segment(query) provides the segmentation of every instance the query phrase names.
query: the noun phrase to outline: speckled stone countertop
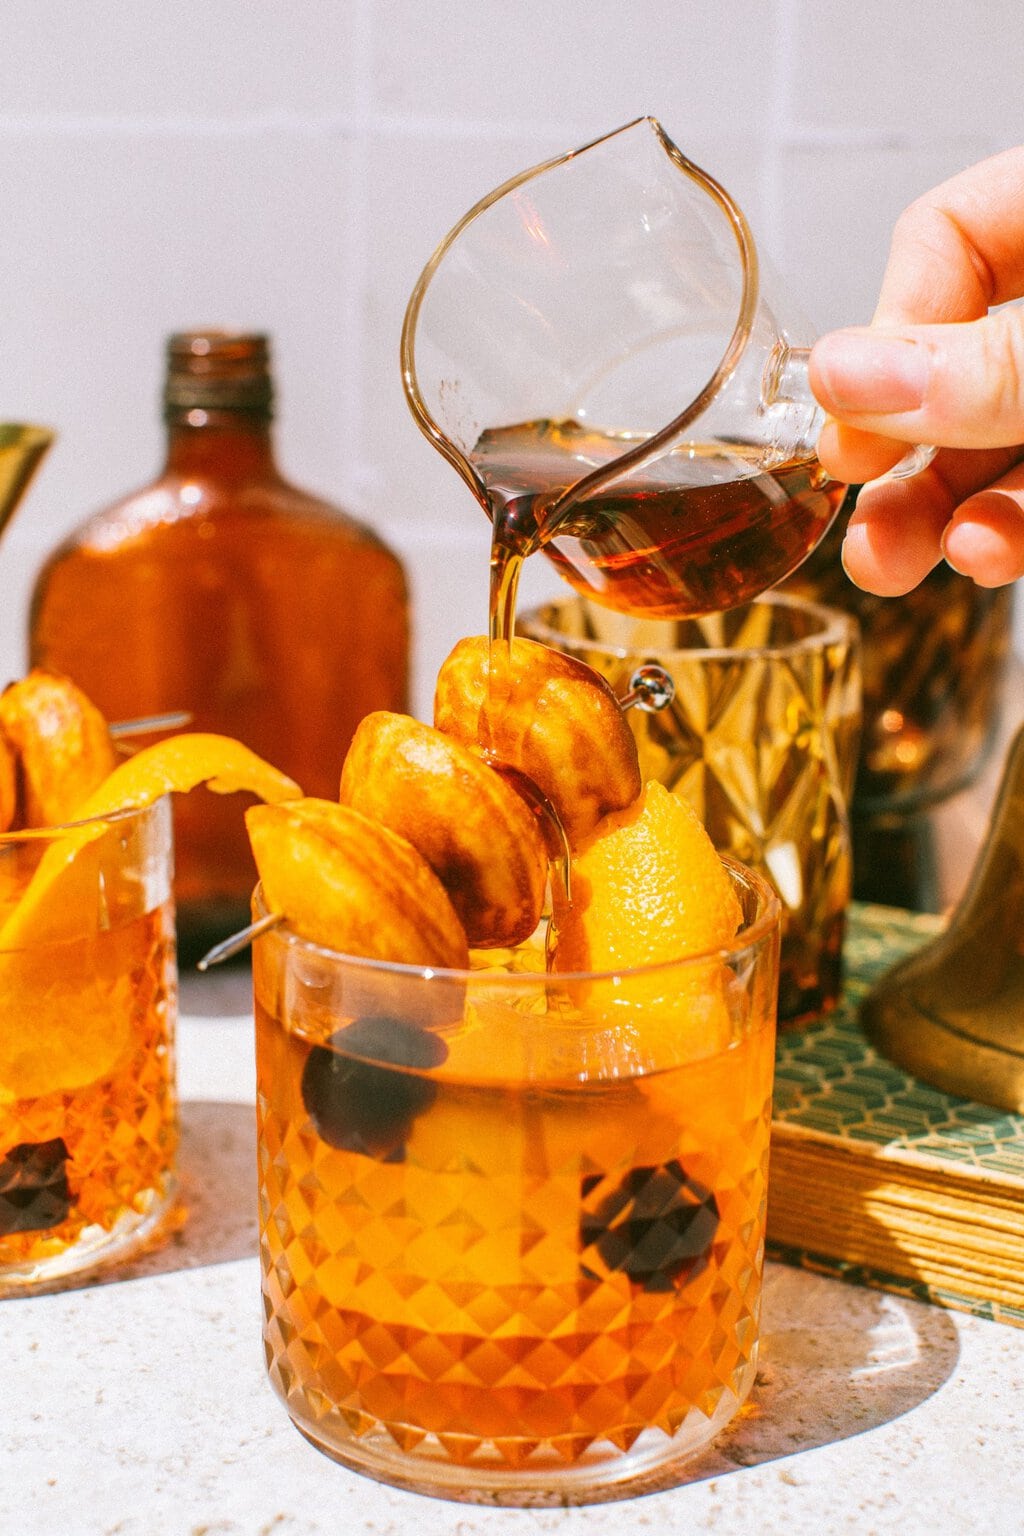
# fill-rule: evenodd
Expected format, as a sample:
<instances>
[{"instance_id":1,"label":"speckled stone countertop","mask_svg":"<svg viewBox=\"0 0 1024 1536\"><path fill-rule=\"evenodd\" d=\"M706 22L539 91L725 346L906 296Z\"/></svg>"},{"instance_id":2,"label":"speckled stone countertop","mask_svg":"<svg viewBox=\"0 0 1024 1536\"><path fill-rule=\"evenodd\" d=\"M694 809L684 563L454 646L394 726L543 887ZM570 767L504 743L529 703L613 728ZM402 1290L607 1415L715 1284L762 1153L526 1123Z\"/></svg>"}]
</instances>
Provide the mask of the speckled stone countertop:
<instances>
[{"instance_id":1,"label":"speckled stone countertop","mask_svg":"<svg viewBox=\"0 0 1024 1536\"><path fill-rule=\"evenodd\" d=\"M292 1427L264 1378L254 1206L253 1075L248 976L238 971L183 979L179 1066L183 1111L182 1179L191 1217L175 1241L115 1280L61 1294L0 1302L3 1360L0 1418L0 1531L6 1536L400 1536L627 1536L631 1533L783 1533L787 1536L946 1536L946 1532L1015 1536L1024 1528L1024 1459L1021 1428L1024 1397L1024 1331L781 1267L769 1266L759 1384L753 1404L674 1489L631 1500L566 1510L502 1510L429 1499L387 1488L340 1468L308 1445Z\"/></svg>"}]
</instances>

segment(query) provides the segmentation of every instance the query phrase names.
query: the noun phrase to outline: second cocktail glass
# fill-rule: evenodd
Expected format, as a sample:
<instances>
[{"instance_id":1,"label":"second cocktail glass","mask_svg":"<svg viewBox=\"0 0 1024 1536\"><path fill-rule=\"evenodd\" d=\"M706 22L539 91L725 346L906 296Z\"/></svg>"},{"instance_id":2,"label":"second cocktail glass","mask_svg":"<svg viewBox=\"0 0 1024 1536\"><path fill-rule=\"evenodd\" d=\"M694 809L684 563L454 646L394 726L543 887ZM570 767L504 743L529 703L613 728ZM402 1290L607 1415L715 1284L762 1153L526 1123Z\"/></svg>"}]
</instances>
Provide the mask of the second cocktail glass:
<instances>
[{"instance_id":1,"label":"second cocktail glass","mask_svg":"<svg viewBox=\"0 0 1024 1536\"><path fill-rule=\"evenodd\" d=\"M787 594L770 594L727 613L680 621L634 620L577 597L522 614L518 632L576 658L597 671L621 696L638 669L655 663L671 676L676 691L668 706L654 713L634 709L629 715L644 779L655 779L692 804L718 849L761 871L773 884L782 901L779 1024L805 1025L837 1005L842 989L841 954L852 881L849 807L855 774L861 714L858 634L854 620L840 611Z\"/></svg>"},{"instance_id":2,"label":"second cocktail glass","mask_svg":"<svg viewBox=\"0 0 1024 1536\"><path fill-rule=\"evenodd\" d=\"M129 1257L160 1235L173 1207L178 1129L174 1052L177 990L171 874L172 856L170 801L166 797L143 809L121 811L94 823L0 835L0 1235L0 1297L65 1286ZM24 905L45 876L47 893L27 915Z\"/></svg>"}]
</instances>

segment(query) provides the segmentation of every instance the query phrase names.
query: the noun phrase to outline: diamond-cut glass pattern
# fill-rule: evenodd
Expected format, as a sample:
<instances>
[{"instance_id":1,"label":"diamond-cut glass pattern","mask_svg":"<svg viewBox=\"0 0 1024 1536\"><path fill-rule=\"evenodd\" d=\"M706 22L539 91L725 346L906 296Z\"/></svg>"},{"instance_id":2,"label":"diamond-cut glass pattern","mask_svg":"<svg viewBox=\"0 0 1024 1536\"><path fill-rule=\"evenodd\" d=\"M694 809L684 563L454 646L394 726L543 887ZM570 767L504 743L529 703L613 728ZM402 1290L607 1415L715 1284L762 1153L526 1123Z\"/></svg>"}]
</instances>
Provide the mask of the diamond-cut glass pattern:
<instances>
[{"instance_id":1,"label":"diamond-cut glass pattern","mask_svg":"<svg viewBox=\"0 0 1024 1536\"><path fill-rule=\"evenodd\" d=\"M80 1018L85 1029L98 1020L104 1039L118 1043L97 1079L5 1103L0 1111L0 1191L21 1183L14 1204L0 1193L0 1294L9 1280L11 1288L73 1271L78 1251L83 1266L127 1251L133 1233L150 1225L173 1195L172 1171L178 1135L174 1053L176 986L173 914L170 903L87 941L51 948L35 964L32 992L19 995L19 1009L30 1011L33 1029L44 1042L47 1017ZM60 1168L18 1149L63 1146ZM34 1166L40 1187L37 1210L25 1181ZM55 1188L65 1194L60 1211L54 1205Z\"/></svg>"},{"instance_id":2,"label":"diamond-cut glass pattern","mask_svg":"<svg viewBox=\"0 0 1024 1536\"><path fill-rule=\"evenodd\" d=\"M860 674L855 628L846 617L793 598L769 597L733 612L689 621L635 620L577 599L547 606L520 617L519 631L576 655L604 676L621 696L637 666L655 663L667 669L677 687L673 703L658 713L630 710L628 718L638 745L642 774L688 799L703 820L717 848L765 874L782 898L783 914L779 1017L784 1021L812 1018L838 1001L844 920L852 884L848 808L855 770L860 717Z\"/></svg>"},{"instance_id":3,"label":"diamond-cut glass pattern","mask_svg":"<svg viewBox=\"0 0 1024 1536\"><path fill-rule=\"evenodd\" d=\"M474 1469L581 1467L649 1442L703 1441L730 1417L751 1386L756 1349L763 1251L772 1031L758 1028L722 1056L609 1087L469 1085L437 1077L437 1092L413 1122L398 1160L332 1146L316 1135L297 1088L309 1048L263 1009L257 982L258 1111L265 1345L271 1380L300 1428L327 1449L373 1469L388 1457Z\"/></svg>"}]
</instances>

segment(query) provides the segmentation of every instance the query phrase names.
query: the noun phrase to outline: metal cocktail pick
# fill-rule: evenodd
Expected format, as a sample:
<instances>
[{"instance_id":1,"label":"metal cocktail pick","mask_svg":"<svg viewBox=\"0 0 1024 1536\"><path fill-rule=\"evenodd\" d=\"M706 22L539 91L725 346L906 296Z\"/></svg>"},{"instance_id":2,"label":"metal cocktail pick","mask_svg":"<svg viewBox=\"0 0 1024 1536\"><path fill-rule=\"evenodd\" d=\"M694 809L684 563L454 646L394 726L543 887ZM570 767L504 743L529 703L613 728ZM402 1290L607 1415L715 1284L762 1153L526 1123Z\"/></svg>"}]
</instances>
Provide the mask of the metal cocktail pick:
<instances>
[{"instance_id":1,"label":"metal cocktail pick","mask_svg":"<svg viewBox=\"0 0 1024 1536\"><path fill-rule=\"evenodd\" d=\"M283 920L283 913L269 913L215 945L196 962L197 969L204 972L212 966L222 963L240 953L258 937L280 924Z\"/></svg>"},{"instance_id":2,"label":"metal cocktail pick","mask_svg":"<svg viewBox=\"0 0 1024 1536\"><path fill-rule=\"evenodd\" d=\"M647 712L657 712L667 707L675 697L675 686L670 674L661 666L653 663L639 666L630 677L628 691L618 701L623 712L634 707ZM283 921L283 914L269 913L215 945L197 961L197 969L204 972L213 966L229 960L241 952L258 937L272 929Z\"/></svg>"},{"instance_id":3,"label":"metal cocktail pick","mask_svg":"<svg viewBox=\"0 0 1024 1536\"><path fill-rule=\"evenodd\" d=\"M108 731L111 737L119 739L166 730L185 728L192 722L193 716L189 711L173 711L108 724Z\"/></svg>"},{"instance_id":4,"label":"metal cocktail pick","mask_svg":"<svg viewBox=\"0 0 1024 1536\"><path fill-rule=\"evenodd\" d=\"M658 664L648 663L637 668L629 679L629 691L619 699L620 708L624 711L634 707L648 713L660 712L671 704L675 695L675 684L669 673Z\"/></svg>"}]
</instances>

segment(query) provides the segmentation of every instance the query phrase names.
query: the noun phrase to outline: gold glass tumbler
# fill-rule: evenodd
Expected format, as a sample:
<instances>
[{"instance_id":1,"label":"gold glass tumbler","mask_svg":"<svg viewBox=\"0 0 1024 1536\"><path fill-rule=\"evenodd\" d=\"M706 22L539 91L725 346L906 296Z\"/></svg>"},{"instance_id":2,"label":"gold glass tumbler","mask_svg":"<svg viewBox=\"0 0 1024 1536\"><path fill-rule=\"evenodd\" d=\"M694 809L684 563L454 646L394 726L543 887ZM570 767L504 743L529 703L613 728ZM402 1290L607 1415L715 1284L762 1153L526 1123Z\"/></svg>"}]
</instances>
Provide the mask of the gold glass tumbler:
<instances>
[{"instance_id":1,"label":"gold glass tumbler","mask_svg":"<svg viewBox=\"0 0 1024 1536\"><path fill-rule=\"evenodd\" d=\"M580 658L605 677L620 696L628 693L633 672L643 664L656 663L671 673L676 689L673 702L658 713L632 709L628 717L637 740L643 778L657 780L692 803L719 850L766 874L782 900L782 952L779 1009L780 1026L806 1024L835 1005L841 990L841 952L852 881L849 805L856 765L860 720L859 638L855 621L840 612L793 596L770 593L754 603L723 613L690 620L636 620L577 598L541 607L520 616L519 633Z\"/></svg>"}]
</instances>

